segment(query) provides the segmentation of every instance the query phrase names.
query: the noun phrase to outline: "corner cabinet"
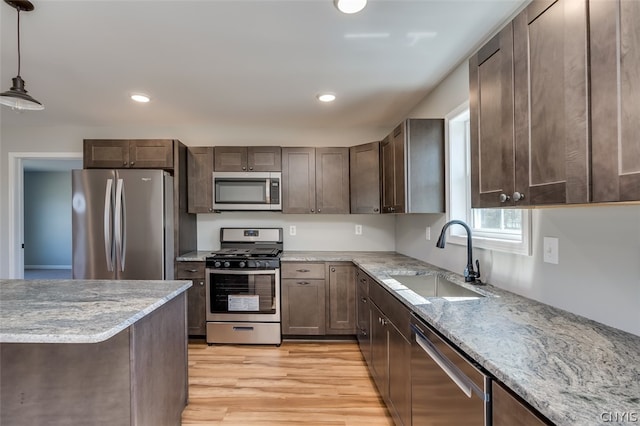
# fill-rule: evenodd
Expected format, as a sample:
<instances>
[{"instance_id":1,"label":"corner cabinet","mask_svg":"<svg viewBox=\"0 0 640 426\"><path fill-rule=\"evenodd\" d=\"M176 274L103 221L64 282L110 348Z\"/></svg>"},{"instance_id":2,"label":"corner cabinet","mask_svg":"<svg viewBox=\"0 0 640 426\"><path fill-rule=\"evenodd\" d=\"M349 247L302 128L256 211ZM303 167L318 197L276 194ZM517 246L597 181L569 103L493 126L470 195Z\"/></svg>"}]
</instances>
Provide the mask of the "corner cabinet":
<instances>
[{"instance_id":1,"label":"corner cabinet","mask_svg":"<svg viewBox=\"0 0 640 426\"><path fill-rule=\"evenodd\" d=\"M351 213L356 214L380 214L381 198L380 161L380 142L373 142L371 143L351 147L349 155L350 159L350 194Z\"/></svg>"},{"instance_id":2,"label":"corner cabinet","mask_svg":"<svg viewBox=\"0 0 640 426\"><path fill-rule=\"evenodd\" d=\"M188 197L188 213L208 213L213 211L213 180L212 176L214 161L214 147L189 147L187 155L187 175Z\"/></svg>"},{"instance_id":3,"label":"corner cabinet","mask_svg":"<svg viewBox=\"0 0 640 426\"><path fill-rule=\"evenodd\" d=\"M168 140L144 139L134 140L117 140L85 139L83 149L83 167L87 169L92 168L139 168L174 169L174 140Z\"/></svg>"},{"instance_id":4,"label":"corner cabinet","mask_svg":"<svg viewBox=\"0 0 640 426\"><path fill-rule=\"evenodd\" d=\"M192 280L192 286L187 291L187 321L188 335L193 336L206 336L205 278L205 262L196 261L198 262L178 262L176 277L177 280Z\"/></svg>"},{"instance_id":5,"label":"corner cabinet","mask_svg":"<svg viewBox=\"0 0 640 426\"><path fill-rule=\"evenodd\" d=\"M311 214L318 213L349 214L349 148L284 148L282 150L282 189L283 213Z\"/></svg>"},{"instance_id":6,"label":"corner cabinet","mask_svg":"<svg viewBox=\"0 0 640 426\"><path fill-rule=\"evenodd\" d=\"M382 213L444 213L444 119L408 119L399 125L382 141L380 145L382 185Z\"/></svg>"},{"instance_id":7,"label":"corner cabinet","mask_svg":"<svg viewBox=\"0 0 640 426\"><path fill-rule=\"evenodd\" d=\"M592 170L592 202L633 201L640 201L640 120L640 104L637 99L640 87L640 1L589 1L589 12L591 92Z\"/></svg>"}]
</instances>

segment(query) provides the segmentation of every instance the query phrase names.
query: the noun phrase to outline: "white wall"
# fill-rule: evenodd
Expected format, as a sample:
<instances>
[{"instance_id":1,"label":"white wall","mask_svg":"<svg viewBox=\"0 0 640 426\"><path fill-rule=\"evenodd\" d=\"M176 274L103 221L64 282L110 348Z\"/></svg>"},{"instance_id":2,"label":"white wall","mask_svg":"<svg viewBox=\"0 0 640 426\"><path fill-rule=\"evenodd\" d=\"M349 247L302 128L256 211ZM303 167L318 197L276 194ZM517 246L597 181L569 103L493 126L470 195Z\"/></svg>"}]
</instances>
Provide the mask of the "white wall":
<instances>
[{"instance_id":1,"label":"white wall","mask_svg":"<svg viewBox=\"0 0 640 426\"><path fill-rule=\"evenodd\" d=\"M497 286L635 334L640 335L640 205L617 205L536 209L532 210L532 256L515 255L478 249L474 250L474 256L480 259L483 279ZM466 247L448 243L444 250L435 248L435 241L446 219L443 215L399 215L396 224L396 251L460 273L466 264ZM426 98L409 115L414 118L441 118L468 99L468 70L466 62L457 68ZM543 263L541 243L544 236L559 237L559 265ZM428 241L424 238L426 226L432 226L432 240Z\"/></svg>"}]
</instances>

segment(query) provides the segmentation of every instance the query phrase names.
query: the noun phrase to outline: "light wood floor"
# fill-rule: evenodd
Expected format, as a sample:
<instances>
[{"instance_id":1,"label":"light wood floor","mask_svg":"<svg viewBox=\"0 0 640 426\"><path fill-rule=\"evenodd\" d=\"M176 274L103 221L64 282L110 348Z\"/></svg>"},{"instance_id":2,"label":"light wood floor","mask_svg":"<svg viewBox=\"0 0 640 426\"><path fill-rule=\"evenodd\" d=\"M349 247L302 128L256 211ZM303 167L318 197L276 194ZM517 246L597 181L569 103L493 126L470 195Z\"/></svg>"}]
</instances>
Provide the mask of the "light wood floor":
<instances>
[{"instance_id":1,"label":"light wood floor","mask_svg":"<svg viewBox=\"0 0 640 426\"><path fill-rule=\"evenodd\" d=\"M244 425L248 426L299 425L342 425L391 426L393 422L377 392L368 372L356 342L284 342L279 348L274 346L233 346L229 345L209 346L204 343L189 342L189 404L182 414L183 425Z\"/></svg>"}]
</instances>

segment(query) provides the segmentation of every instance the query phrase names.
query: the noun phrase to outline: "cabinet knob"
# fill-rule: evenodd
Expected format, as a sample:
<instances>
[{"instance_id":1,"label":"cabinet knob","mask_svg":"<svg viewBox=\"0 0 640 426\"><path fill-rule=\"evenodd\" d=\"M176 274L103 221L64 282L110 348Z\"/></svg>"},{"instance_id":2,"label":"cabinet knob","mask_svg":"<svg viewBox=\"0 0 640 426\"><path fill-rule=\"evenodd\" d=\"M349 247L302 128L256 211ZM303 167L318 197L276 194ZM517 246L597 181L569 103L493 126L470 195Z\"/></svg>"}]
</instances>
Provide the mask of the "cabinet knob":
<instances>
[{"instance_id":1,"label":"cabinet knob","mask_svg":"<svg viewBox=\"0 0 640 426\"><path fill-rule=\"evenodd\" d=\"M246 167L244 166L243 165L242 170L246 170Z\"/></svg>"},{"instance_id":2,"label":"cabinet knob","mask_svg":"<svg viewBox=\"0 0 640 426\"><path fill-rule=\"evenodd\" d=\"M335 268L331 268L331 272L335 272L337 270Z\"/></svg>"},{"instance_id":3,"label":"cabinet knob","mask_svg":"<svg viewBox=\"0 0 640 426\"><path fill-rule=\"evenodd\" d=\"M135 161L131 161L130 164L131 165L133 166L135 163Z\"/></svg>"},{"instance_id":4,"label":"cabinet knob","mask_svg":"<svg viewBox=\"0 0 640 426\"><path fill-rule=\"evenodd\" d=\"M213 208L209 208L209 210L208 208L209 212L213 212Z\"/></svg>"},{"instance_id":5,"label":"cabinet knob","mask_svg":"<svg viewBox=\"0 0 640 426\"><path fill-rule=\"evenodd\" d=\"M395 210L395 208L394 207L390 207L389 210L390 212L394 212Z\"/></svg>"},{"instance_id":6,"label":"cabinet knob","mask_svg":"<svg viewBox=\"0 0 640 426\"><path fill-rule=\"evenodd\" d=\"M204 286L204 282L202 281L200 281L199 284L200 286Z\"/></svg>"},{"instance_id":7,"label":"cabinet knob","mask_svg":"<svg viewBox=\"0 0 640 426\"><path fill-rule=\"evenodd\" d=\"M374 208L373 211L375 212L379 212L379 208Z\"/></svg>"},{"instance_id":8,"label":"cabinet knob","mask_svg":"<svg viewBox=\"0 0 640 426\"><path fill-rule=\"evenodd\" d=\"M314 213L315 212L314 209L311 209L311 213Z\"/></svg>"},{"instance_id":9,"label":"cabinet knob","mask_svg":"<svg viewBox=\"0 0 640 426\"><path fill-rule=\"evenodd\" d=\"M319 210L316 212L320 213L321 211L321 209L317 209Z\"/></svg>"},{"instance_id":10,"label":"cabinet knob","mask_svg":"<svg viewBox=\"0 0 640 426\"><path fill-rule=\"evenodd\" d=\"M525 199L525 194L523 193L518 192L514 192L513 196L513 200L517 202L518 201Z\"/></svg>"},{"instance_id":11,"label":"cabinet knob","mask_svg":"<svg viewBox=\"0 0 640 426\"><path fill-rule=\"evenodd\" d=\"M512 198L508 195L503 193L501 195L500 193L499 199L501 203L504 203L510 200Z\"/></svg>"},{"instance_id":12,"label":"cabinet knob","mask_svg":"<svg viewBox=\"0 0 640 426\"><path fill-rule=\"evenodd\" d=\"M123 164L125 166L129 163L126 161L124 161Z\"/></svg>"},{"instance_id":13,"label":"cabinet knob","mask_svg":"<svg viewBox=\"0 0 640 426\"><path fill-rule=\"evenodd\" d=\"M249 170L253 170L253 167L249 167Z\"/></svg>"}]
</instances>

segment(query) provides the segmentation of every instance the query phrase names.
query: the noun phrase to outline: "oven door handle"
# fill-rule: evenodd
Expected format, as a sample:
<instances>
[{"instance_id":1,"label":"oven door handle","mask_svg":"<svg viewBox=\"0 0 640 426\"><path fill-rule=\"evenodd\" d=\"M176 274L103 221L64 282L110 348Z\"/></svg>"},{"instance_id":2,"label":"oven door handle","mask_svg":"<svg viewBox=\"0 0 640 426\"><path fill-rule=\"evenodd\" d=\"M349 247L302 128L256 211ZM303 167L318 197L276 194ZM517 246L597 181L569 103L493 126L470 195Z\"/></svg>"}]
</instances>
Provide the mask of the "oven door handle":
<instances>
[{"instance_id":1,"label":"oven door handle","mask_svg":"<svg viewBox=\"0 0 640 426\"><path fill-rule=\"evenodd\" d=\"M225 270L207 269L207 273L211 274L222 275L276 275L276 269L264 270Z\"/></svg>"}]
</instances>

